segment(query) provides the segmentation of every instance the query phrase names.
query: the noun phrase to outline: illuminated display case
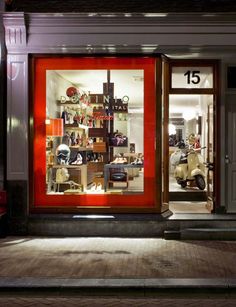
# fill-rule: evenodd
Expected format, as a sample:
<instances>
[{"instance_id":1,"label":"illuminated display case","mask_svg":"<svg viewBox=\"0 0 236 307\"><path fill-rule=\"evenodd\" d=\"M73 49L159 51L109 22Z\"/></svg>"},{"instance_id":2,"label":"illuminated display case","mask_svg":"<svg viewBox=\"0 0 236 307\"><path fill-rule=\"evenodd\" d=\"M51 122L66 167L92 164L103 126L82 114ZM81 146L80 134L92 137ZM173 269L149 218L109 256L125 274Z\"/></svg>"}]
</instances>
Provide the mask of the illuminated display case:
<instances>
[{"instance_id":1,"label":"illuminated display case","mask_svg":"<svg viewBox=\"0 0 236 307\"><path fill-rule=\"evenodd\" d=\"M74 203L78 206L101 206L147 206L154 205L154 189L149 192L150 186L154 187L155 175L151 175L155 161L155 152L154 148L155 130L148 128L155 125L155 112L150 112L151 108L155 111L155 79L154 60L141 58L133 59L128 58L104 59L87 59L79 58L73 59L73 70L71 57L60 63L56 58L50 60L38 58L36 62L36 78L43 78L43 88L38 96L39 88L36 82L35 105L35 136L34 149L35 185L35 204L40 205L45 204L66 205ZM45 157L42 157L43 144L38 142L40 136L44 139ZM153 165L147 163L145 159L146 153L148 154ZM38 105L39 97L43 98L44 104ZM42 115L40 119L37 112L39 107ZM41 172L37 172L40 168Z\"/></svg>"}]
</instances>

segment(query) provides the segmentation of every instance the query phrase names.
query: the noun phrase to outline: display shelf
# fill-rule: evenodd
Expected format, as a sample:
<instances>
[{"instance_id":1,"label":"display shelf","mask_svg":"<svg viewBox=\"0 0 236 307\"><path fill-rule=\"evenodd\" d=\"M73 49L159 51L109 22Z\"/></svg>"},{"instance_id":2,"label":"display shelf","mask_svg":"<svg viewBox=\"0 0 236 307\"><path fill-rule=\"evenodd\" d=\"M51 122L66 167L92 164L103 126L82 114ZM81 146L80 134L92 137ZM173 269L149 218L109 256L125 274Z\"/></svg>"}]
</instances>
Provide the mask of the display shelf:
<instances>
[{"instance_id":1,"label":"display shelf","mask_svg":"<svg viewBox=\"0 0 236 307\"><path fill-rule=\"evenodd\" d=\"M76 145L72 146L69 146L69 148L73 149L77 149L79 151L93 151L93 148L91 147L83 147Z\"/></svg>"},{"instance_id":2,"label":"display shelf","mask_svg":"<svg viewBox=\"0 0 236 307\"><path fill-rule=\"evenodd\" d=\"M71 105L76 106L80 106L79 102L73 103L72 101L68 100L64 102L62 102L59 100L56 101L58 106Z\"/></svg>"},{"instance_id":3,"label":"display shelf","mask_svg":"<svg viewBox=\"0 0 236 307\"><path fill-rule=\"evenodd\" d=\"M79 130L77 129L85 130L89 130L87 129L92 128L90 127L85 125L73 123L74 124L64 124L64 127L68 130Z\"/></svg>"},{"instance_id":4,"label":"display shelf","mask_svg":"<svg viewBox=\"0 0 236 307\"><path fill-rule=\"evenodd\" d=\"M64 164L62 165L52 165L52 167L56 169L61 168L74 169L83 167L87 166L85 164L77 165L72 165L68 164L70 165Z\"/></svg>"}]
</instances>

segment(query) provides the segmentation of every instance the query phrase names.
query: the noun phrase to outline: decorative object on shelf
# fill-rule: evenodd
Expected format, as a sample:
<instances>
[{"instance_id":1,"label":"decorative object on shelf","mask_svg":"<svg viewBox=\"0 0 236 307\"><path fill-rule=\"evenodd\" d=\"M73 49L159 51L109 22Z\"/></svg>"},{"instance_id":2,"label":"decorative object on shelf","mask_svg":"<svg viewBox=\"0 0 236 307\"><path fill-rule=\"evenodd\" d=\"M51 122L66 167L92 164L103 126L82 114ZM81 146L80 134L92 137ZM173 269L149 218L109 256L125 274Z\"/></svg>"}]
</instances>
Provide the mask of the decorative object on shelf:
<instances>
[{"instance_id":1,"label":"decorative object on shelf","mask_svg":"<svg viewBox=\"0 0 236 307\"><path fill-rule=\"evenodd\" d=\"M67 87L66 94L70 99L72 103L78 103L79 99L80 99L80 95L79 90L75 87L69 87L68 89Z\"/></svg>"},{"instance_id":2,"label":"decorative object on shelf","mask_svg":"<svg viewBox=\"0 0 236 307\"><path fill-rule=\"evenodd\" d=\"M77 103L79 100L79 96L77 95L75 95L70 98L70 99L72 103Z\"/></svg>"},{"instance_id":3,"label":"decorative object on shelf","mask_svg":"<svg viewBox=\"0 0 236 307\"><path fill-rule=\"evenodd\" d=\"M94 142L93 145L93 152L99 152L97 153L102 152L107 152L106 143L107 142Z\"/></svg>"},{"instance_id":4,"label":"decorative object on shelf","mask_svg":"<svg viewBox=\"0 0 236 307\"><path fill-rule=\"evenodd\" d=\"M127 137L123 135L124 134L118 131L114 132L116 133L111 134L111 136L109 138L109 146L116 147L127 147L128 145L128 139Z\"/></svg>"},{"instance_id":5,"label":"decorative object on shelf","mask_svg":"<svg viewBox=\"0 0 236 307\"><path fill-rule=\"evenodd\" d=\"M68 113L66 109L65 107L65 109L62 113L61 117L63 120L64 124L67 124L69 120Z\"/></svg>"},{"instance_id":6,"label":"decorative object on shelf","mask_svg":"<svg viewBox=\"0 0 236 307\"><path fill-rule=\"evenodd\" d=\"M74 95L78 95L79 93L78 89L74 87L69 87L68 89L67 87L66 94L68 97L73 97Z\"/></svg>"},{"instance_id":7,"label":"decorative object on shelf","mask_svg":"<svg viewBox=\"0 0 236 307\"><path fill-rule=\"evenodd\" d=\"M65 164L66 166L69 162L70 154L70 150L69 146L68 146L65 144L61 144L57 147L56 152L57 159L59 164L63 165Z\"/></svg>"},{"instance_id":8,"label":"decorative object on shelf","mask_svg":"<svg viewBox=\"0 0 236 307\"><path fill-rule=\"evenodd\" d=\"M61 104L62 103L66 103L66 97L65 96L61 96L60 99Z\"/></svg>"},{"instance_id":9,"label":"decorative object on shelf","mask_svg":"<svg viewBox=\"0 0 236 307\"><path fill-rule=\"evenodd\" d=\"M50 149L50 152L48 156L48 165L52 165L54 163L53 144L53 138L56 137L63 136L64 134L63 120L61 119L56 118L52 118L50 119L46 119L45 123L46 125L46 136L50 138L50 140L48 144Z\"/></svg>"},{"instance_id":10,"label":"decorative object on shelf","mask_svg":"<svg viewBox=\"0 0 236 307\"><path fill-rule=\"evenodd\" d=\"M69 132L67 131L66 131L62 138L62 144L67 144L65 145L71 146L71 136Z\"/></svg>"},{"instance_id":11,"label":"decorative object on shelf","mask_svg":"<svg viewBox=\"0 0 236 307\"><path fill-rule=\"evenodd\" d=\"M93 148L93 141L94 143L93 138L88 137L90 138L87 139L87 143L86 147L89 148Z\"/></svg>"},{"instance_id":12,"label":"decorative object on shelf","mask_svg":"<svg viewBox=\"0 0 236 307\"><path fill-rule=\"evenodd\" d=\"M62 183L68 181L69 177L69 174L67 168L59 168L58 170L57 168L56 175L56 183Z\"/></svg>"},{"instance_id":13,"label":"decorative object on shelf","mask_svg":"<svg viewBox=\"0 0 236 307\"><path fill-rule=\"evenodd\" d=\"M80 100L81 105L82 109L83 109L87 108L90 104L90 100L88 95L85 93L83 93L80 98L79 100Z\"/></svg>"},{"instance_id":14,"label":"decorative object on shelf","mask_svg":"<svg viewBox=\"0 0 236 307\"><path fill-rule=\"evenodd\" d=\"M46 135L51 137L62 136L63 136L64 132L63 124L63 120L59 118L49 118L51 119L46 119Z\"/></svg>"},{"instance_id":15,"label":"decorative object on shelf","mask_svg":"<svg viewBox=\"0 0 236 307\"><path fill-rule=\"evenodd\" d=\"M75 133L73 130L70 135L71 146L75 146L76 144L76 140Z\"/></svg>"},{"instance_id":16,"label":"decorative object on shelf","mask_svg":"<svg viewBox=\"0 0 236 307\"><path fill-rule=\"evenodd\" d=\"M135 143L130 143L130 153L135 153Z\"/></svg>"}]
</instances>

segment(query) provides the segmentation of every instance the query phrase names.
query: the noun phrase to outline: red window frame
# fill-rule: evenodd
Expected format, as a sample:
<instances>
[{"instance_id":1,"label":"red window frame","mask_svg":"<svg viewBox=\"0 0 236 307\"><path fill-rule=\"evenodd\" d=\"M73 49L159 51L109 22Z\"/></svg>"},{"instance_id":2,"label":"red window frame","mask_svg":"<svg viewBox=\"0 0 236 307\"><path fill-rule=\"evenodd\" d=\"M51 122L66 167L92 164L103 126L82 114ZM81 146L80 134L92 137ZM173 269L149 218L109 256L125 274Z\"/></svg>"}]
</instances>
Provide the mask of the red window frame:
<instances>
[{"instance_id":1,"label":"red window frame","mask_svg":"<svg viewBox=\"0 0 236 307\"><path fill-rule=\"evenodd\" d=\"M156 58L148 57L50 57L35 58L34 95L33 117L34 122L33 157L33 207L74 207L78 208L83 207L100 207L113 208L117 207L126 208L130 207L149 208L155 207L156 183L155 173L156 167L155 149L156 129ZM144 72L144 193L136 195L93 195L89 194L85 195L47 195L45 182L46 174L46 135L45 130L46 108L46 70L64 70L72 70L121 69L142 69Z\"/></svg>"}]
</instances>

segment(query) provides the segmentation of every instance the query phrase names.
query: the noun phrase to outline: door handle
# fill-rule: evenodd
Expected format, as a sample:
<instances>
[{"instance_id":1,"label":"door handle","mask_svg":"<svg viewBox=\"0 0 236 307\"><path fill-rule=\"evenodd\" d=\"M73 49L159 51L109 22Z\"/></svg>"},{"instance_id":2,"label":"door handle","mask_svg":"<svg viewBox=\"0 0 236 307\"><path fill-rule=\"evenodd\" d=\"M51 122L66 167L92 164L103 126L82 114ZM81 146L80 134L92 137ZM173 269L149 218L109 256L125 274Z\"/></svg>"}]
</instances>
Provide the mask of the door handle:
<instances>
[{"instance_id":1,"label":"door handle","mask_svg":"<svg viewBox=\"0 0 236 307\"><path fill-rule=\"evenodd\" d=\"M206 163L206 167L210 170L208 171L213 171L214 169L214 163L213 163L210 162Z\"/></svg>"},{"instance_id":2,"label":"door handle","mask_svg":"<svg viewBox=\"0 0 236 307\"><path fill-rule=\"evenodd\" d=\"M228 155L226 155L225 158L225 163L228 164L230 163L230 160Z\"/></svg>"}]
</instances>

